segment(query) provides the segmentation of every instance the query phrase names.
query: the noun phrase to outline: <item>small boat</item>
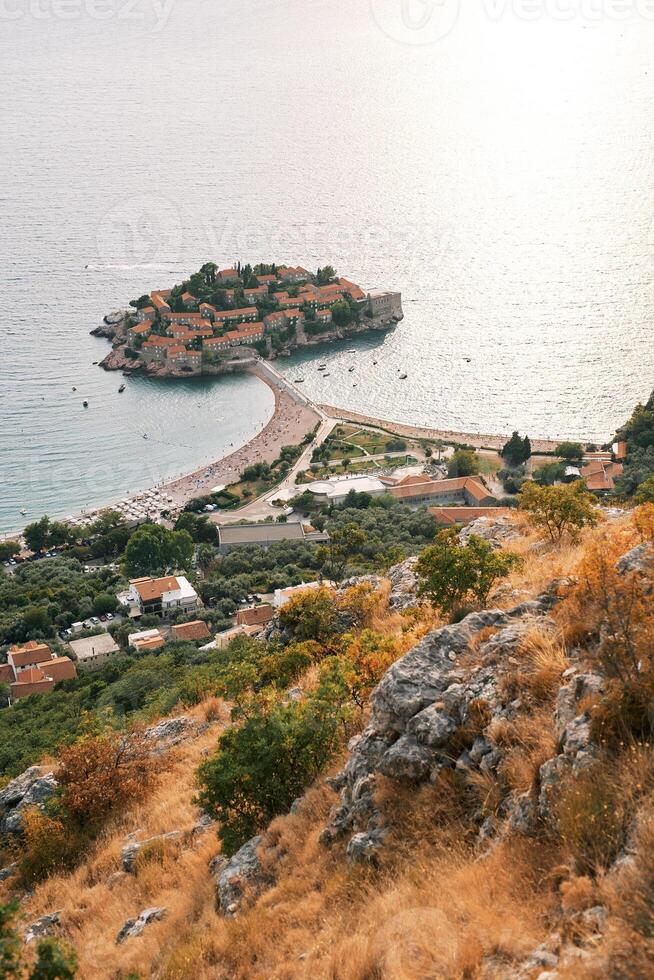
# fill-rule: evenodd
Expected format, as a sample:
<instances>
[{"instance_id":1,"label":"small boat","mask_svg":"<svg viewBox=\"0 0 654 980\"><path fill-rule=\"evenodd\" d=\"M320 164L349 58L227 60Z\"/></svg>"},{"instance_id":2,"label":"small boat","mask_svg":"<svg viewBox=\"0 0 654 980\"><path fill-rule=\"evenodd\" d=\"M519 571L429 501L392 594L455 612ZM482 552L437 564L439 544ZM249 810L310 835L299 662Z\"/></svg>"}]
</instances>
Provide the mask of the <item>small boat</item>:
<instances>
[{"instance_id":1,"label":"small boat","mask_svg":"<svg viewBox=\"0 0 654 980\"><path fill-rule=\"evenodd\" d=\"M125 390L126 386L123 382L119 387L118 392L121 393Z\"/></svg>"},{"instance_id":2,"label":"small boat","mask_svg":"<svg viewBox=\"0 0 654 980\"><path fill-rule=\"evenodd\" d=\"M467 363L471 363L471 358L469 357L465 357L464 359L466 362Z\"/></svg>"},{"instance_id":3,"label":"small boat","mask_svg":"<svg viewBox=\"0 0 654 980\"><path fill-rule=\"evenodd\" d=\"M330 373L328 372L326 373L324 373L323 376L324 378L329 377L330 377Z\"/></svg>"},{"instance_id":4,"label":"small boat","mask_svg":"<svg viewBox=\"0 0 654 980\"><path fill-rule=\"evenodd\" d=\"M377 365L378 363L378 361L376 360L373 361L373 366Z\"/></svg>"},{"instance_id":5,"label":"small boat","mask_svg":"<svg viewBox=\"0 0 654 980\"><path fill-rule=\"evenodd\" d=\"M87 408L89 404L88 400L85 399L83 402L83 407Z\"/></svg>"},{"instance_id":6,"label":"small boat","mask_svg":"<svg viewBox=\"0 0 654 980\"><path fill-rule=\"evenodd\" d=\"M326 369L327 366L326 363L322 363L318 366L318 370L322 370Z\"/></svg>"},{"instance_id":7,"label":"small boat","mask_svg":"<svg viewBox=\"0 0 654 980\"><path fill-rule=\"evenodd\" d=\"M346 352L349 354L354 354L356 353L356 349L351 349Z\"/></svg>"},{"instance_id":8,"label":"small boat","mask_svg":"<svg viewBox=\"0 0 654 980\"><path fill-rule=\"evenodd\" d=\"M21 508L20 510L20 514L22 515L26 515L28 512L26 508Z\"/></svg>"},{"instance_id":9,"label":"small boat","mask_svg":"<svg viewBox=\"0 0 654 980\"><path fill-rule=\"evenodd\" d=\"M147 440L149 437L147 433L143 434L143 439Z\"/></svg>"},{"instance_id":10,"label":"small boat","mask_svg":"<svg viewBox=\"0 0 654 980\"><path fill-rule=\"evenodd\" d=\"M354 366L351 366L348 370L349 372L353 372L355 370Z\"/></svg>"},{"instance_id":11,"label":"small boat","mask_svg":"<svg viewBox=\"0 0 654 980\"><path fill-rule=\"evenodd\" d=\"M402 374L400 374L399 378L400 380L404 380L407 379L408 375L404 373Z\"/></svg>"},{"instance_id":12,"label":"small boat","mask_svg":"<svg viewBox=\"0 0 654 980\"><path fill-rule=\"evenodd\" d=\"M76 392L77 390L76 386L73 386L72 389L73 392Z\"/></svg>"},{"instance_id":13,"label":"small boat","mask_svg":"<svg viewBox=\"0 0 654 980\"><path fill-rule=\"evenodd\" d=\"M351 386L356 387L357 387L357 383L356 382Z\"/></svg>"},{"instance_id":14,"label":"small boat","mask_svg":"<svg viewBox=\"0 0 654 980\"><path fill-rule=\"evenodd\" d=\"M295 379L294 382L295 384L299 384L304 382L304 378L298 378L300 379Z\"/></svg>"},{"instance_id":15,"label":"small boat","mask_svg":"<svg viewBox=\"0 0 654 980\"><path fill-rule=\"evenodd\" d=\"M96 361L93 361L93 365L96 365L100 362Z\"/></svg>"}]
</instances>

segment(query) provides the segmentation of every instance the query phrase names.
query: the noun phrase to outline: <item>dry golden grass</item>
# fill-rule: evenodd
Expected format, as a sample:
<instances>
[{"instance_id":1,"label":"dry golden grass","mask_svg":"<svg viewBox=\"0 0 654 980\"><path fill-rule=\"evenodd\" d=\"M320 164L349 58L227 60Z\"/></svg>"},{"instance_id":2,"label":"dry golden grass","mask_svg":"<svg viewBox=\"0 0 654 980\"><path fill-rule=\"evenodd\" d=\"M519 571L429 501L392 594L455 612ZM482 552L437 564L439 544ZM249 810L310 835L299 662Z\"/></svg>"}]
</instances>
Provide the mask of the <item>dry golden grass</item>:
<instances>
[{"instance_id":1,"label":"dry golden grass","mask_svg":"<svg viewBox=\"0 0 654 980\"><path fill-rule=\"evenodd\" d=\"M158 787L146 802L126 813L108 827L83 865L70 874L55 876L36 887L33 894L21 904L21 915L27 923L54 910L60 910L64 937L78 951L80 980L111 978L137 971L150 976L147 964L154 964L167 946L175 943L179 930L214 900L206 863L220 850L214 831L207 831L191 847L166 849L159 860L143 863L136 874L123 877L111 887L109 877L121 869L121 850L127 833L135 833L136 839L143 839L173 830L190 831L200 815L191 802L194 792L194 773L205 749L213 749L223 722L214 725L205 734L174 749L169 758L170 768L162 776ZM148 927L140 938L128 940L120 947L115 944L116 935L125 921L151 906L165 906L168 910L165 920ZM188 712L203 721L203 707Z\"/></svg>"},{"instance_id":2,"label":"dry golden grass","mask_svg":"<svg viewBox=\"0 0 654 980\"><path fill-rule=\"evenodd\" d=\"M61 908L65 936L79 952L81 980L127 977L130 972L160 980L412 980L444 978L500 978L556 929L580 939L579 915L597 901L608 905L610 914L603 950L619 977L653 975L654 900L651 882L654 845L654 801L649 753L634 746L614 768L621 815L642 811L635 840L637 861L615 877L574 873L578 842L571 838L524 839L511 834L482 854L476 839L480 816L497 812L503 790L530 791L540 764L556 752L551 710L572 643L597 627L591 616L579 626L580 606L574 594L556 609L557 630L533 629L506 663L496 662L500 681L519 696L524 709L513 721L494 724L489 735L506 753L500 777L444 772L435 784L412 789L380 779L376 797L392 836L378 868L351 867L345 859L343 843L327 849L318 839L337 796L322 782L308 792L298 813L277 818L268 830L263 862L274 878L274 884L232 920L216 912L214 888L206 865L219 848L214 832L201 836L193 846L155 851L139 864L138 873L109 885L108 879L118 869L125 835L136 830L139 839L194 825L198 813L192 805L195 769L205 750L213 748L226 714L215 698L194 709L197 717L213 721L211 732L180 747L152 797L107 832L83 868L40 885L24 905L26 921ZM556 578L576 575L585 552L598 544L616 557L639 541L631 516L627 515L583 534L578 544L542 545L531 530L507 547L526 557L522 567L513 571L501 605L515 605L516 594L534 595ZM432 610L392 614L384 600L367 611L367 628L393 637L398 657L441 621ZM125 920L153 904L167 907L166 919L147 928L141 937L116 947L114 938ZM573 969L563 968L562 977L596 977L591 967L577 963ZM308 690L317 682L317 667L299 681ZM489 723L483 702L472 728ZM472 666L479 644L464 661Z\"/></svg>"}]
</instances>

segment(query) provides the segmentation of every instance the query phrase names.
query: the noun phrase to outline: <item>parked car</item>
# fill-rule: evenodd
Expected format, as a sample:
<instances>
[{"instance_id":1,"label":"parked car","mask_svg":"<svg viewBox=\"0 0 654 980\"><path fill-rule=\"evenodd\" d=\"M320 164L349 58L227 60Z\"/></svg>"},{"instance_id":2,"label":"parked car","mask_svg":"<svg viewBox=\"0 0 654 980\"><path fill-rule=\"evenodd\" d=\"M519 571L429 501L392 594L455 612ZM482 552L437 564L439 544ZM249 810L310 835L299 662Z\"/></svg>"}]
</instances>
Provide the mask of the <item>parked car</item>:
<instances>
[{"instance_id":1,"label":"parked car","mask_svg":"<svg viewBox=\"0 0 654 980\"><path fill-rule=\"evenodd\" d=\"M110 621L114 619L114 614L110 613L107 613L106 616L106 620Z\"/></svg>"}]
</instances>

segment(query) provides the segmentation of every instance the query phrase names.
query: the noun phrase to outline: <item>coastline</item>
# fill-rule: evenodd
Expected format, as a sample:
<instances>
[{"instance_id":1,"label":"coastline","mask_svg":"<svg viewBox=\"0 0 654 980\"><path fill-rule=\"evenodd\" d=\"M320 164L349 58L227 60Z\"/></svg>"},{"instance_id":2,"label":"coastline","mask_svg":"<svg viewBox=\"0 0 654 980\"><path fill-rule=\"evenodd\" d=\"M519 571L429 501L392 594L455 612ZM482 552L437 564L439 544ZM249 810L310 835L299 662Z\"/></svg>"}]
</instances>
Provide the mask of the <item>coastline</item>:
<instances>
[{"instance_id":1,"label":"coastline","mask_svg":"<svg viewBox=\"0 0 654 980\"><path fill-rule=\"evenodd\" d=\"M346 409L325 404L321 404L317 407L327 416L341 421L381 428L398 435L418 439L423 438L433 440L441 439L445 442L466 444L477 449L488 449L495 450L502 449L511 434L481 434L415 426L390 420L384 420ZM531 439L532 449L537 452L553 452L562 440ZM583 444L586 440L580 440Z\"/></svg>"},{"instance_id":2,"label":"coastline","mask_svg":"<svg viewBox=\"0 0 654 980\"><path fill-rule=\"evenodd\" d=\"M272 390L274 397L273 414L264 427L247 443L227 455L205 464L190 472L162 482L124 498L135 503L143 501L153 492L166 498L168 507L173 510L181 509L193 497L209 493L214 486L228 484L237 480L244 468L258 462L273 462L283 446L297 444L321 421L341 421L381 429L408 438L441 439L445 442L466 444L478 449L499 450L504 444L509 435L471 433L417 426L371 416L327 404L315 404L267 361L253 358L244 367L245 371L255 375ZM533 439L532 445L534 452L552 452L558 444L557 440ZM0 540L21 538L23 529L0 533ZM87 514L94 514L113 508L111 502L87 509ZM75 514L76 522L88 519L82 514Z\"/></svg>"}]
</instances>

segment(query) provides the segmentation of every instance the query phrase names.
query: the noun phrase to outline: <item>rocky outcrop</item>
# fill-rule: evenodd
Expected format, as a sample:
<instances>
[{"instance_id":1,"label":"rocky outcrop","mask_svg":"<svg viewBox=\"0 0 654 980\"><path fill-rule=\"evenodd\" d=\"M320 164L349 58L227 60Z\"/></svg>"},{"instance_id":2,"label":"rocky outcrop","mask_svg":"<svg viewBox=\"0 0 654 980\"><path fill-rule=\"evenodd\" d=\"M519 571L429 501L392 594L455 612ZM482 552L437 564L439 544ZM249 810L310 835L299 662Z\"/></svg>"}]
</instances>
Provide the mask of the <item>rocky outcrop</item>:
<instances>
[{"instance_id":1,"label":"rocky outcrop","mask_svg":"<svg viewBox=\"0 0 654 980\"><path fill-rule=\"evenodd\" d=\"M216 881L216 896L218 909L226 916L232 916L237 913L246 895L259 891L265 883L265 877L257 851L262 841L262 836L257 836L246 842L229 860L220 855L212 861L210 871Z\"/></svg>"},{"instance_id":2,"label":"rocky outcrop","mask_svg":"<svg viewBox=\"0 0 654 980\"><path fill-rule=\"evenodd\" d=\"M388 575L391 585L391 589L389 597L389 605L391 609L406 609L417 605L420 601L417 595L418 584L415 569L418 557L412 557L390 568Z\"/></svg>"},{"instance_id":3,"label":"rocky outcrop","mask_svg":"<svg viewBox=\"0 0 654 980\"><path fill-rule=\"evenodd\" d=\"M164 743L168 746L175 745L196 734L198 726L194 720L188 716L183 715L172 718L165 719L156 725L149 728L144 733L147 739L157 743Z\"/></svg>"},{"instance_id":4,"label":"rocky outcrop","mask_svg":"<svg viewBox=\"0 0 654 980\"><path fill-rule=\"evenodd\" d=\"M61 911L56 911L42 916L29 926L24 938L25 943L27 944L35 940L55 934L60 924Z\"/></svg>"},{"instance_id":5,"label":"rocky outcrop","mask_svg":"<svg viewBox=\"0 0 654 980\"><path fill-rule=\"evenodd\" d=\"M432 631L389 669L370 697L370 721L365 731L350 742L351 755L343 771L329 781L342 797L321 837L326 844L349 835L348 854L352 860L369 860L384 842L383 819L375 804L374 791L379 774L410 784L433 780L445 768L496 770L502 756L499 750L483 732L477 735L467 749L455 748L454 736L460 729L480 727L475 722L477 707L483 703L488 714L486 727L493 721L513 718L520 704L506 700L497 688L497 661L510 656L536 619L544 626L563 586L555 582L547 592L508 611L493 609L469 614L462 622ZM477 667L468 671L458 664L462 654L468 650L472 639L491 626L496 632L479 646ZM583 732L579 727L567 737L583 739Z\"/></svg>"},{"instance_id":6,"label":"rocky outcrop","mask_svg":"<svg viewBox=\"0 0 654 980\"><path fill-rule=\"evenodd\" d=\"M651 577L654 572L654 548L650 543L645 542L631 550L620 558L616 564L616 568L619 573L623 575L634 573L640 576Z\"/></svg>"},{"instance_id":7,"label":"rocky outcrop","mask_svg":"<svg viewBox=\"0 0 654 980\"><path fill-rule=\"evenodd\" d=\"M57 786L53 773L44 767L38 766L32 766L11 781L0 793L0 833L16 834L21 832L24 812L27 808L35 806L41 809L54 793Z\"/></svg>"},{"instance_id":8,"label":"rocky outcrop","mask_svg":"<svg viewBox=\"0 0 654 980\"><path fill-rule=\"evenodd\" d=\"M138 856L144 851L159 846L165 846L172 843L181 842L184 836L181 831L172 831L167 833L155 836L142 841L133 841L125 845L122 850L122 863L123 871L127 873L134 873Z\"/></svg>"},{"instance_id":9,"label":"rocky outcrop","mask_svg":"<svg viewBox=\"0 0 654 980\"><path fill-rule=\"evenodd\" d=\"M481 517L470 523L460 531L458 537L461 544L467 544L472 534L490 543L494 548L499 549L508 541L519 537L520 533L512 517L501 515L497 517Z\"/></svg>"},{"instance_id":10,"label":"rocky outcrop","mask_svg":"<svg viewBox=\"0 0 654 980\"><path fill-rule=\"evenodd\" d=\"M121 944L128 938L140 936L146 927L150 923L161 920L165 915L168 909L161 907L152 907L144 910L135 918L131 918L126 921L119 932L116 938L116 944Z\"/></svg>"}]
</instances>

